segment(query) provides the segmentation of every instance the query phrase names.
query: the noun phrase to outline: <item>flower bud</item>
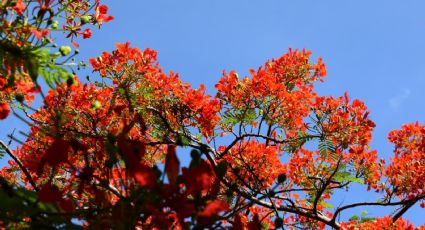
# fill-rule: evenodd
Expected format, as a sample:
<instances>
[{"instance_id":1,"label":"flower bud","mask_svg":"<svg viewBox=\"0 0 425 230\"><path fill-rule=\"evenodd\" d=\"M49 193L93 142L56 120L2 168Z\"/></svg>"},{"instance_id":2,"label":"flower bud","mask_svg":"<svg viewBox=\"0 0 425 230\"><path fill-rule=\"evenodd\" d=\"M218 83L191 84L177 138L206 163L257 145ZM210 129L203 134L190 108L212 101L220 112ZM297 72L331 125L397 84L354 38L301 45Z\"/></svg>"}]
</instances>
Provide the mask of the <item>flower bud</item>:
<instances>
[{"instance_id":1,"label":"flower bud","mask_svg":"<svg viewBox=\"0 0 425 230\"><path fill-rule=\"evenodd\" d=\"M58 28L59 24L59 22L57 21L53 21L51 24L51 28L55 30L56 29Z\"/></svg>"},{"instance_id":2,"label":"flower bud","mask_svg":"<svg viewBox=\"0 0 425 230\"><path fill-rule=\"evenodd\" d=\"M101 108L102 105L99 101L95 100L92 104L92 109L98 110L97 109Z\"/></svg>"},{"instance_id":3,"label":"flower bud","mask_svg":"<svg viewBox=\"0 0 425 230\"><path fill-rule=\"evenodd\" d=\"M80 19L82 25L83 23L83 25L88 23L92 20L92 16L88 15L84 15L86 16L81 16Z\"/></svg>"},{"instance_id":4,"label":"flower bud","mask_svg":"<svg viewBox=\"0 0 425 230\"><path fill-rule=\"evenodd\" d=\"M68 55L71 51L71 47L69 46L61 46L59 50L59 52L60 52L62 56L64 56Z\"/></svg>"},{"instance_id":5,"label":"flower bud","mask_svg":"<svg viewBox=\"0 0 425 230\"><path fill-rule=\"evenodd\" d=\"M17 93L15 96L15 100L22 103L24 100L24 95L21 93Z\"/></svg>"}]
</instances>

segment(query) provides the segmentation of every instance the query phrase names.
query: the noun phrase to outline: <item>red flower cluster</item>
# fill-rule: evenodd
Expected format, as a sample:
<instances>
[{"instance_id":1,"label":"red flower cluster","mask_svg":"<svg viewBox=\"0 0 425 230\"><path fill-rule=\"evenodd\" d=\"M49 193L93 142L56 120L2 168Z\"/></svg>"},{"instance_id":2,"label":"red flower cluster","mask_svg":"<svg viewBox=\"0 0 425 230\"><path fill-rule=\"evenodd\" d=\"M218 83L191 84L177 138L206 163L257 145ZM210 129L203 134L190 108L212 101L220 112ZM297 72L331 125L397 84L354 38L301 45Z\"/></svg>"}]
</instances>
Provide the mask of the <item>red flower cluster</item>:
<instances>
[{"instance_id":1,"label":"red flower cluster","mask_svg":"<svg viewBox=\"0 0 425 230\"><path fill-rule=\"evenodd\" d=\"M153 108L165 118L171 127L178 129L188 125L196 127L207 137L213 135L213 130L219 119L217 113L220 108L218 101L210 96L205 94L205 88L202 84L199 89L194 89L188 84L182 82L177 75L171 72L168 76L161 70L156 62L157 55L155 51L147 49L143 52L136 48L131 48L128 42L123 44L116 44L117 48L112 54L105 52L99 57L90 59L90 62L95 71L99 72L101 76L110 78L117 87L128 89L130 94L134 95L135 98L134 105L146 108Z\"/></svg>"},{"instance_id":2,"label":"red flower cluster","mask_svg":"<svg viewBox=\"0 0 425 230\"><path fill-rule=\"evenodd\" d=\"M58 22L60 18L65 18L61 31L67 33L66 37L71 39L71 43L78 47L78 45L73 39L81 34L84 39L92 37L90 28L86 28L82 33L81 30L90 23L100 25L113 19L113 17L107 14L107 6L100 4L99 0L80 0L76 1L40 0L35 1L19 0L16 1L3 1L0 5L0 34L2 38L0 42L0 59L2 62L0 65L0 103L10 103L15 99L20 103L24 101L29 104L34 100L35 96L40 90L36 82L37 77L41 76L46 77L41 73L52 72L52 69L61 69L62 74L51 73L48 78L48 81L61 81L67 79L50 79L54 76L59 75L63 78L65 70L59 64L54 67L46 62L56 58L55 51L51 53L47 57L48 49L53 48L53 41L50 34L59 28ZM2 117L7 113L3 112ZM16 13L20 17L15 17Z\"/></svg>"},{"instance_id":3,"label":"red flower cluster","mask_svg":"<svg viewBox=\"0 0 425 230\"><path fill-rule=\"evenodd\" d=\"M346 230L356 230L358 229L371 230L421 230L425 229L424 227L419 227L415 228L411 223L402 218L398 220L395 222L393 222L392 218L388 216L383 216L385 217L375 219L361 223L356 223L356 221L353 221L341 223L341 229Z\"/></svg>"},{"instance_id":4,"label":"red flower cluster","mask_svg":"<svg viewBox=\"0 0 425 230\"><path fill-rule=\"evenodd\" d=\"M287 227L291 229L300 228L324 229L326 225L338 229L413 229L413 225L402 219L386 217L360 221L338 222L342 212L348 208L367 205L384 206L410 205L424 200L425 178L425 126L412 123L389 133L389 140L395 144L395 155L388 167L369 146L375 124L371 121L365 104L359 100L350 101L347 94L338 98L318 96L314 91L314 82L323 80L326 70L320 58L315 65L310 62L310 51L291 50L280 58L267 61L263 67L250 71L251 77L239 78L236 72L225 73L216 86L218 92L215 97L208 95L203 84L197 90L181 81L176 73L164 73L157 62L157 53L150 49L141 50L131 47L129 43L117 44L115 51L102 53L99 57L90 59L90 63L102 78L102 83L83 84L75 77L69 77L66 83L59 83L44 97L44 106L30 116L33 122L27 141L11 154L20 160L11 161L9 167L0 171L1 177L7 177L17 186L23 184L36 190L37 202L48 203L59 211L56 215L63 216L65 221L78 217L88 228L198 229L206 228L258 229ZM383 201L342 205L332 210L327 202L335 192L346 188L355 181L377 191L386 191ZM9 101L13 90L21 93L36 92L36 88L31 80L30 69L25 69L11 88L9 79L0 78L0 100ZM92 35L88 28L82 32L80 26L90 21L100 24L113 18L107 15L108 8L95 0L95 14L76 23L71 19L67 20L71 37L82 34L85 39ZM190 166L181 168L177 146L192 147ZM85 1L68 2L74 16L89 9ZM34 27L23 28L40 39L46 39L49 31ZM10 105L0 101L0 119L5 119L10 114ZM41 14L48 12L53 1L38 1ZM19 1L10 9L18 13L25 10ZM381 182L381 177L388 177L387 185ZM6 75L11 76L12 69L6 68ZM6 187L1 179L0 188Z\"/></svg>"},{"instance_id":5,"label":"red flower cluster","mask_svg":"<svg viewBox=\"0 0 425 230\"><path fill-rule=\"evenodd\" d=\"M207 161L201 160L189 168L183 168L180 176L180 165L176 153L176 147L154 137L162 129L154 124L159 118L153 113L143 117L137 112L130 109L129 103L118 95L109 87L98 89L91 85L83 85L76 79L72 85L61 84L55 91L51 90L45 100L45 108L33 114L32 118L38 122L32 127L30 135L35 138L28 139L26 144L13 153L21 159L24 166L28 169L34 180L40 187L38 194L41 201L57 204L64 211L71 212L76 208L102 208L123 205L123 197L130 197L144 188L157 197L152 200L139 200L138 206L146 216L138 222L137 226L164 228L189 225L187 218L197 216L197 223L201 226L214 224L218 213L228 211L229 205L218 196L218 186L213 169ZM119 226L120 219L128 214L115 210L112 217L108 214L100 215L92 220L86 220L90 226L101 226L104 221L112 218L112 225ZM165 174L168 178L168 185L158 179L161 174L154 166L165 156ZM63 177L68 179L64 180L52 179L51 175L57 175L53 178ZM18 168L17 163L11 163L11 168ZM28 182L27 178L23 177L24 184Z\"/></svg>"},{"instance_id":6,"label":"red flower cluster","mask_svg":"<svg viewBox=\"0 0 425 230\"><path fill-rule=\"evenodd\" d=\"M278 146L267 146L263 143L259 143L255 140L245 141L239 143L228 151L223 158L229 165L232 170L228 170L228 175L233 181L244 180L240 182L242 186L250 186L250 188L254 188L258 185L262 189L270 188L279 175L288 173L284 169L279 157L281 156ZM223 145L218 149L221 153L226 149Z\"/></svg>"},{"instance_id":7,"label":"red flower cluster","mask_svg":"<svg viewBox=\"0 0 425 230\"><path fill-rule=\"evenodd\" d=\"M425 195L425 126L418 123L413 124L407 124L402 126L400 130L393 130L388 134L388 138L395 146L394 150L395 154L387 168L385 174L389 180L389 184L394 187L394 193L408 199Z\"/></svg>"},{"instance_id":8,"label":"red flower cluster","mask_svg":"<svg viewBox=\"0 0 425 230\"><path fill-rule=\"evenodd\" d=\"M278 123L283 129L296 131L306 129L303 120L309 113L312 100L315 96L313 89L313 82L317 80L321 81L326 74L326 69L320 58L317 64L310 64L310 51L288 50L290 51L278 59L274 59L265 63L264 67L260 67L257 71L251 70L251 79L247 78L239 79L236 72L225 73L216 86L218 92L217 96L225 107L230 106L230 110L238 108L256 108L261 111L269 113L268 117L274 123Z\"/></svg>"}]
</instances>

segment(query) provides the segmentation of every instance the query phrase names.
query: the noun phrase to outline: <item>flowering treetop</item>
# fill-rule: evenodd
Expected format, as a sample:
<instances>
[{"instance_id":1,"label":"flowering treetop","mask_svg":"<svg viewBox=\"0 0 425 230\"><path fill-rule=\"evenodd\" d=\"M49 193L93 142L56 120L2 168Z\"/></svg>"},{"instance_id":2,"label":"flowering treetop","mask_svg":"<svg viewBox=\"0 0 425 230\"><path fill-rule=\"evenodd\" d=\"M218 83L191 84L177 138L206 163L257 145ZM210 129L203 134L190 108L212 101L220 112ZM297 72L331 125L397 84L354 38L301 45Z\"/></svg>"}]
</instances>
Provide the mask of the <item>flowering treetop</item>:
<instances>
[{"instance_id":1,"label":"flowering treetop","mask_svg":"<svg viewBox=\"0 0 425 230\"><path fill-rule=\"evenodd\" d=\"M114 16L108 15L108 6L100 4L99 0L80 0L76 1L60 0L44 0L30 1L18 0L14 1L4 0L0 2L0 103L0 119L5 119L10 112L10 102L14 99L21 103L25 100L27 104L34 100L36 94L40 92L38 77L42 77L45 83L52 87L56 82L65 81L75 75L75 70L72 66L80 68L81 64L74 63L73 58L78 53L78 49L71 53L72 47L65 45L58 47L53 38L57 34L61 34L68 38L74 47L78 48L77 37L82 36L84 40L90 38L92 33L89 25L100 25L112 20Z\"/></svg>"}]
</instances>

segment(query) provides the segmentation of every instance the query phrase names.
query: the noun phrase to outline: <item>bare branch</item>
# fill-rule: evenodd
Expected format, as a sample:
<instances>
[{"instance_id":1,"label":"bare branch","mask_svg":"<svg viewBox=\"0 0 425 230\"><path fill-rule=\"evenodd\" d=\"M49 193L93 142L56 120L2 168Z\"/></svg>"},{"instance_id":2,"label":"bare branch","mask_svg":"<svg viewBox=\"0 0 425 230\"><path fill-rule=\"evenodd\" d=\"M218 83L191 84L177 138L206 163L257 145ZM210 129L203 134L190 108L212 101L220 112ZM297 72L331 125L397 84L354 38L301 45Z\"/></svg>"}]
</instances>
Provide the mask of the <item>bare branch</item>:
<instances>
[{"instance_id":1,"label":"bare branch","mask_svg":"<svg viewBox=\"0 0 425 230\"><path fill-rule=\"evenodd\" d=\"M344 210L351 208L362 206L393 206L404 205L412 203L414 203L406 209L406 210L419 200L425 198L425 194L424 196L419 196L413 199L409 200L404 200L396 202L363 202L355 203L347 205L341 207L336 210L332 219L332 220L334 223L336 219L339 214ZM402 214L396 218L398 219L405 211L402 213L401 212L403 209L398 212ZM396 213L393 218L393 220L397 215Z\"/></svg>"},{"instance_id":2,"label":"bare branch","mask_svg":"<svg viewBox=\"0 0 425 230\"><path fill-rule=\"evenodd\" d=\"M402 207L393 217L393 222L395 222L409 209L419 200L416 199L414 200L410 202L409 202Z\"/></svg>"}]
</instances>

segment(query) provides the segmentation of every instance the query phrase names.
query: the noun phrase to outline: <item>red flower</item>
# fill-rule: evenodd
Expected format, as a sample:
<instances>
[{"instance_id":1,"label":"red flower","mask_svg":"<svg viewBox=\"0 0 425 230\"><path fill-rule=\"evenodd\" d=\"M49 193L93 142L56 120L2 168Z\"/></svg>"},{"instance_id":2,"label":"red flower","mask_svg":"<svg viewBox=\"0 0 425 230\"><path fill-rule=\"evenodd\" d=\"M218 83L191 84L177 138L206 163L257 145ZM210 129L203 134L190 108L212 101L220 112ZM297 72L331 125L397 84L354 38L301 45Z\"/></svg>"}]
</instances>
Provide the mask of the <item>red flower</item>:
<instances>
[{"instance_id":1,"label":"red flower","mask_svg":"<svg viewBox=\"0 0 425 230\"><path fill-rule=\"evenodd\" d=\"M26 7L24 3L23 4L23 0L19 0L15 3L17 4L12 8L17 12L15 13L22 15Z\"/></svg>"},{"instance_id":2,"label":"red flower","mask_svg":"<svg viewBox=\"0 0 425 230\"><path fill-rule=\"evenodd\" d=\"M206 217L210 217L218 215L219 213L223 211L227 211L229 208L229 207L228 203L222 200L215 200L207 203L203 211L200 212L200 216Z\"/></svg>"},{"instance_id":3,"label":"red flower","mask_svg":"<svg viewBox=\"0 0 425 230\"><path fill-rule=\"evenodd\" d=\"M193 194L198 192L205 193L211 188L214 182L214 177L213 170L211 166L207 161L203 160L199 165L195 167L190 169L186 168L182 168L183 180L187 187L187 193L189 194Z\"/></svg>"},{"instance_id":4,"label":"red flower","mask_svg":"<svg viewBox=\"0 0 425 230\"><path fill-rule=\"evenodd\" d=\"M61 201L62 199L62 194L57 187L53 186L49 183L43 185L37 193L40 201L45 202L54 202Z\"/></svg>"},{"instance_id":5,"label":"red flower","mask_svg":"<svg viewBox=\"0 0 425 230\"><path fill-rule=\"evenodd\" d=\"M74 211L75 208L73 203L72 200L66 199L62 199L61 201L60 199L59 205L62 210L66 212L70 212Z\"/></svg>"},{"instance_id":6,"label":"red flower","mask_svg":"<svg viewBox=\"0 0 425 230\"><path fill-rule=\"evenodd\" d=\"M110 21L114 19L114 17L110 15L106 15L108 11L108 7L105 5L101 5L96 8L95 18L99 25L103 24L102 23Z\"/></svg>"},{"instance_id":7,"label":"red flower","mask_svg":"<svg viewBox=\"0 0 425 230\"><path fill-rule=\"evenodd\" d=\"M176 146L174 145L169 145L168 148L166 158L165 168L167 176L169 180L171 185L175 185L177 183L177 179L180 167L180 163L177 157L176 152Z\"/></svg>"},{"instance_id":8,"label":"red flower","mask_svg":"<svg viewBox=\"0 0 425 230\"><path fill-rule=\"evenodd\" d=\"M38 170L38 174L41 174L46 163L50 166L56 167L58 165L62 163L66 163L68 160L68 154L71 150L72 149L70 143L64 140L60 139L56 139L49 147L46 151L43 157L41 158Z\"/></svg>"},{"instance_id":9,"label":"red flower","mask_svg":"<svg viewBox=\"0 0 425 230\"><path fill-rule=\"evenodd\" d=\"M139 166L135 169L129 169L130 173L138 184L143 187L153 188L155 186L156 182L156 175L154 170L147 166L139 164Z\"/></svg>"},{"instance_id":10,"label":"red flower","mask_svg":"<svg viewBox=\"0 0 425 230\"><path fill-rule=\"evenodd\" d=\"M47 29L43 29L45 30L40 31L35 28L31 28L30 32L31 31L34 34L37 39L40 39L48 35L51 32Z\"/></svg>"},{"instance_id":11,"label":"red flower","mask_svg":"<svg viewBox=\"0 0 425 230\"><path fill-rule=\"evenodd\" d=\"M105 5L100 5L98 8L99 13L102 14L107 14L108 10L108 7Z\"/></svg>"},{"instance_id":12,"label":"red flower","mask_svg":"<svg viewBox=\"0 0 425 230\"><path fill-rule=\"evenodd\" d=\"M56 139L52 144L46 152L45 156L43 157L46 159L46 163L47 163L51 166L55 166L61 163L67 162L68 158L68 154L71 150L71 146L68 142L61 139Z\"/></svg>"},{"instance_id":13,"label":"red flower","mask_svg":"<svg viewBox=\"0 0 425 230\"><path fill-rule=\"evenodd\" d=\"M0 120L6 119L10 113L10 107L7 103L3 102L1 102L0 105Z\"/></svg>"},{"instance_id":14,"label":"red flower","mask_svg":"<svg viewBox=\"0 0 425 230\"><path fill-rule=\"evenodd\" d=\"M84 30L81 34L83 35L83 39L87 39L91 37L92 35L92 33L90 29L88 28Z\"/></svg>"}]
</instances>

